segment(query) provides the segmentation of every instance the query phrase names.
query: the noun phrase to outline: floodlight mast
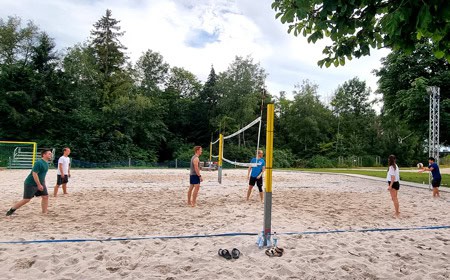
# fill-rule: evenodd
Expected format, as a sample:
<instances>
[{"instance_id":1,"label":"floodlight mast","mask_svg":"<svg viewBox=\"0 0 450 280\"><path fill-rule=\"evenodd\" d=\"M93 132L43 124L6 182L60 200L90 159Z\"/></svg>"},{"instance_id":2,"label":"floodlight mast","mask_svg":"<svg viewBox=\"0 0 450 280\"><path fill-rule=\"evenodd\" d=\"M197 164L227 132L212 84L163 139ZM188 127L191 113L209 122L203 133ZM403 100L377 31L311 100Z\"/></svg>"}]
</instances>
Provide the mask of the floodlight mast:
<instances>
[{"instance_id":1,"label":"floodlight mast","mask_svg":"<svg viewBox=\"0 0 450 280\"><path fill-rule=\"evenodd\" d=\"M431 86L426 88L430 98L429 119L429 156L435 158L437 164L439 162L439 153L440 149L439 138L439 129L440 125L439 120L439 108L440 92L440 88L435 86Z\"/></svg>"},{"instance_id":2,"label":"floodlight mast","mask_svg":"<svg viewBox=\"0 0 450 280\"><path fill-rule=\"evenodd\" d=\"M429 157L433 157L439 165L439 149L440 151L439 142L439 106L440 92L440 88L435 86L431 86L426 88L429 95L430 102L429 113L429 138L428 143ZM429 175L429 188L432 189L431 182L431 172Z\"/></svg>"}]
</instances>

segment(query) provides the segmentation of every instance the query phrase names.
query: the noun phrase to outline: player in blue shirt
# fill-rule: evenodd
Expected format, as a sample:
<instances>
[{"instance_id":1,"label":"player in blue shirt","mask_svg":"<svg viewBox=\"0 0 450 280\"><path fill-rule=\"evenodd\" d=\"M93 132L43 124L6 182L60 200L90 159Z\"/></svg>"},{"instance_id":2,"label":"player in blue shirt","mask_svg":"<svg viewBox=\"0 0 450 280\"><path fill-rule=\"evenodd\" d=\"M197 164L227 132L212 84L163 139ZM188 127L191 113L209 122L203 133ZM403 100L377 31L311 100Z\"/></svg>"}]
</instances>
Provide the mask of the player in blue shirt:
<instances>
[{"instance_id":1,"label":"player in blue shirt","mask_svg":"<svg viewBox=\"0 0 450 280\"><path fill-rule=\"evenodd\" d=\"M248 170L248 173L247 178L249 181L249 185L247 193L247 201L249 200L252 190L255 184L256 183L258 187L260 196L261 202L263 202L263 192L262 188L263 182L263 174L265 170L265 162L263 158L263 151L258 149L258 153L257 158L253 158L250 162L251 163L256 163L256 166L250 166Z\"/></svg>"},{"instance_id":2,"label":"player in blue shirt","mask_svg":"<svg viewBox=\"0 0 450 280\"><path fill-rule=\"evenodd\" d=\"M441 176L438 164L435 162L435 158L431 157L429 157L428 162L429 160L429 164L428 168L426 167L425 167L421 170L418 172L429 171L432 173L432 177L433 197L437 197L438 198L440 197L439 188L439 187L441 183Z\"/></svg>"}]
</instances>

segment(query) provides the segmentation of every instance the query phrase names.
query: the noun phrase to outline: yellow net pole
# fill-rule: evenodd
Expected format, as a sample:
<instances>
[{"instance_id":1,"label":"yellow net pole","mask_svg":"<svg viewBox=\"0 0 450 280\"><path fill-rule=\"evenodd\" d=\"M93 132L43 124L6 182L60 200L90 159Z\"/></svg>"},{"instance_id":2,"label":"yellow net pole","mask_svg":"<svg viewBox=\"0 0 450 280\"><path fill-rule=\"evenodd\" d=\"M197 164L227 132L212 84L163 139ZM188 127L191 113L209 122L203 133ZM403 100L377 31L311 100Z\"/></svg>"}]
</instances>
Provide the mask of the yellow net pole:
<instances>
[{"instance_id":1,"label":"yellow net pole","mask_svg":"<svg viewBox=\"0 0 450 280\"><path fill-rule=\"evenodd\" d=\"M223 149L223 134L220 134L219 137L219 150L218 167L218 181L221 185L222 181L222 167Z\"/></svg>"},{"instance_id":2,"label":"yellow net pole","mask_svg":"<svg viewBox=\"0 0 450 280\"><path fill-rule=\"evenodd\" d=\"M209 160L211 166L212 160L212 142L210 142L210 155Z\"/></svg>"},{"instance_id":3,"label":"yellow net pole","mask_svg":"<svg viewBox=\"0 0 450 280\"><path fill-rule=\"evenodd\" d=\"M37 149L37 145L34 141L33 146L33 150L32 161L32 165L33 167L36 160Z\"/></svg>"},{"instance_id":4,"label":"yellow net pole","mask_svg":"<svg viewBox=\"0 0 450 280\"><path fill-rule=\"evenodd\" d=\"M264 245L267 246L270 239L271 231L271 224L272 202L272 178L273 156L273 146L274 124L274 104L268 104L267 109L267 118L266 141L266 172L265 183L264 216Z\"/></svg>"}]
</instances>

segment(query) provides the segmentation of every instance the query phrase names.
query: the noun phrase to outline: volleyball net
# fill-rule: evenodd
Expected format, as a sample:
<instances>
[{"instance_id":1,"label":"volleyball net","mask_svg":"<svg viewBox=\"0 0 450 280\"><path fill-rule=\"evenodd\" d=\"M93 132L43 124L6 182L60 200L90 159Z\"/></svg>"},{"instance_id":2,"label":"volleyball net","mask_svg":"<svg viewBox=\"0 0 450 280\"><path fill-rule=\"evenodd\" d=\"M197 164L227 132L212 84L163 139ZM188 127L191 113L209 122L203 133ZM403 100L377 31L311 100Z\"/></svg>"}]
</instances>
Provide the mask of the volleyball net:
<instances>
[{"instance_id":1,"label":"volleyball net","mask_svg":"<svg viewBox=\"0 0 450 280\"><path fill-rule=\"evenodd\" d=\"M258 162L240 162L235 160L231 160L226 157L226 140L230 140L238 136L254 126L258 124L258 133L255 150L255 158L257 158L260 144L261 131L262 121L262 117L260 116L242 128L235 132L229 135L225 136L220 134L218 139L210 142L210 163L213 159L217 159L218 163L219 178L218 179L219 183L221 183L222 168L223 162L227 163L234 166L247 167L256 167ZM248 156L251 157L250 153Z\"/></svg>"}]
</instances>

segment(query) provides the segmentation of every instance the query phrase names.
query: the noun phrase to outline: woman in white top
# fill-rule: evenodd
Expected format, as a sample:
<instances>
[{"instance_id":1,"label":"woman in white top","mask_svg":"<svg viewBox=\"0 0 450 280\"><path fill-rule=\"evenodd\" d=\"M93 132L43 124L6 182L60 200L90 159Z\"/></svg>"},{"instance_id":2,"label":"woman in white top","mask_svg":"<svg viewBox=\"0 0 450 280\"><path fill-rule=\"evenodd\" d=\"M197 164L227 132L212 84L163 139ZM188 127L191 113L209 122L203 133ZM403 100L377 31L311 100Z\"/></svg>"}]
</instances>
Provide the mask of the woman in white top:
<instances>
[{"instance_id":1,"label":"woman in white top","mask_svg":"<svg viewBox=\"0 0 450 280\"><path fill-rule=\"evenodd\" d=\"M394 218L398 218L400 214L399 209L398 195L398 191L400 187L399 180L400 178L399 173L399 169L396 163L396 158L394 155L390 155L388 159L388 171L387 173L388 189L390 192L392 200L394 204L395 211Z\"/></svg>"}]
</instances>

